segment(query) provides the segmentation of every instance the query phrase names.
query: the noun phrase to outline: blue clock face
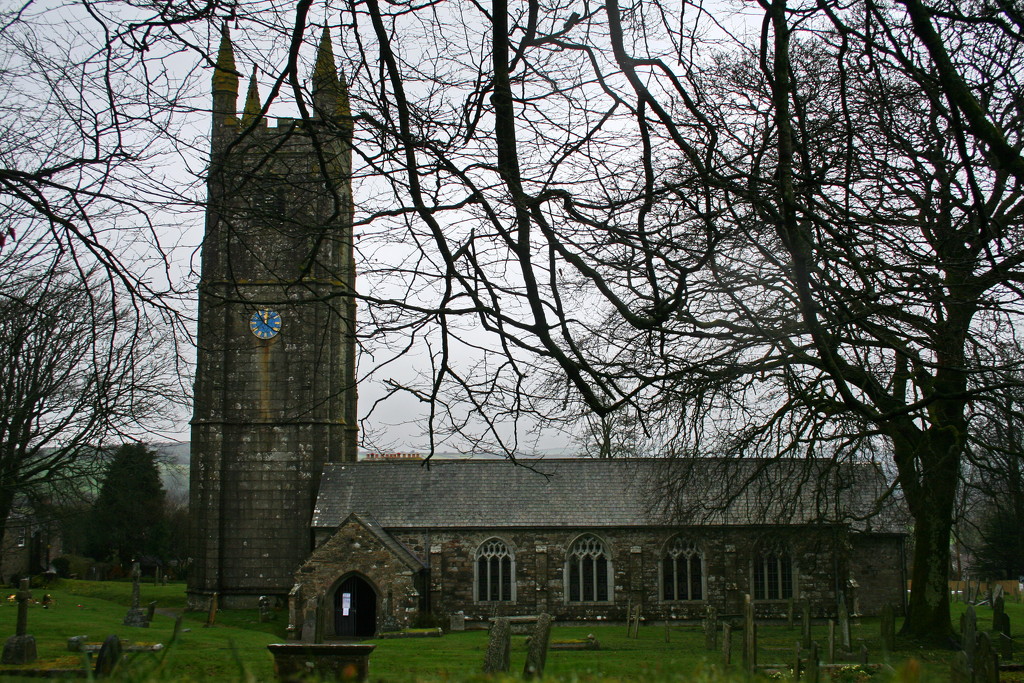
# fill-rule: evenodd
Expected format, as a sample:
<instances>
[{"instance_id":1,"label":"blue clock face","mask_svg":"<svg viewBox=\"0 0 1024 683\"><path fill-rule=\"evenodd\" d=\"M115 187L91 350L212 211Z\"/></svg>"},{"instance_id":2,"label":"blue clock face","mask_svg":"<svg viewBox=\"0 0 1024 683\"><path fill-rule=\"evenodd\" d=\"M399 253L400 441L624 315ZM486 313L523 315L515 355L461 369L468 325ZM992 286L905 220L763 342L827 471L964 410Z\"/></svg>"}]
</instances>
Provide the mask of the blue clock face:
<instances>
[{"instance_id":1,"label":"blue clock face","mask_svg":"<svg viewBox=\"0 0 1024 683\"><path fill-rule=\"evenodd\" d=\"M261 308L256 310L251 316L249 320L250 331L257 337L261 339L270 339L279 333L282 325L282 320L281 316L278 312L268 309Z\"/></svg>"}]
</instances>

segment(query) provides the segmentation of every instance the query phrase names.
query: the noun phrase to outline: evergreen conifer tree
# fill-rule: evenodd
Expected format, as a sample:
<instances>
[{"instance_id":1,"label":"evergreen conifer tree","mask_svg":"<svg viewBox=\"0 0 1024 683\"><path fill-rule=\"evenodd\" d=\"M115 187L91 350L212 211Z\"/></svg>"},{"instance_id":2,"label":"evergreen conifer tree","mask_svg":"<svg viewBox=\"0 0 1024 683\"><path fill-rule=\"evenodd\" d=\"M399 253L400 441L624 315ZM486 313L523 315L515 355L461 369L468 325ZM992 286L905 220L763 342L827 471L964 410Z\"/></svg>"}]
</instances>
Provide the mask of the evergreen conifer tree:
<instances>
[{"instance_id":1,"label":"evergreen conifer tree","mask_svg":"<svg viewBox=\"0 0 1024 683\"><path fill-rule=\"evenodd\" d=\"M126 568L133 561L146 557L157 558L162 556L166 538L166 526L164 516L165 492L162 485L156 459L157 453L142 443L129 443L118 448L106 471L102 486L91 512L90 554L97 559L113 561Z\"/></svg>"}]
</instances>

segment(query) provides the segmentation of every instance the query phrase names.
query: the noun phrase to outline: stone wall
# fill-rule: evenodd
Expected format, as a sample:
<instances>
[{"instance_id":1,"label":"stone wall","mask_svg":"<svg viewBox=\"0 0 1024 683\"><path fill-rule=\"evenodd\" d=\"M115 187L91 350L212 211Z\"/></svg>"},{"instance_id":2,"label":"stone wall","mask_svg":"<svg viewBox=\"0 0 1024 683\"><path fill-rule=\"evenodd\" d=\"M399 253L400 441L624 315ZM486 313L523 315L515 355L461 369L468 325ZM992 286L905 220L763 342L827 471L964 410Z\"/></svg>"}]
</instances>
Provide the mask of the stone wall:
<instances>
[{"instance_id":1,"label":"stone wall","mask_svg":"<svg viewBox=\"0 0 1024 683\"><path fill-rule=\"evenodd\" d=\"M838 594L853 577L861 587L857 593L863 613L874 614L900 590L902 577L893 558L900 553L900 536L861 536L853 543L854 555L847 557L852 545L843 528L754 527L682 530L684 536L695 541L704 552L705 584L703 601L666 601L661 599L661 564L666 544L678 533L678 529L613 529L594 532L610 553L613 576L611 601L594 603L568 603L564 575L567 551L583 530L456 530L434 531L390 530L392 536L429 565L428 596L420 596L439 620L461 610L470 622L484 622L491 617L549 613L557 620L624 621L628 605L640 604L647 619L696 619L702 617L708 604L716 606L722 616L739 615L744 593L753 593L753 552L762 542L788 548L793 562L795 598L808 600L815 618L834 616ZM348 525L317 551L303 570L310 577L302 582L322 594L345 574L355 570L406 599L395 618L408 623L415 600L412 573L388 559L388 548ZM475 596L474 556L479 545L496 536L510 546L515 556L515 601L479 602ZM761 618L783 618L789 609L789 600L756 601L756 614ZM851 571L851 560L867 562Z\"/></svg>"},{"instance_id":2,"label":"stone wall","mask_svg":"<svg viewBox=\"0 0 1024 683\"><path fill-rule=\"evenodd\" d=\"M902 536L862 534L851 534L850 553L852 571L850 575L857 585L854 594L861 613L869 615L879 614L884 604L892 604L898 615L905 607L905 588L907 584L906 559Z\"/></svg>"}]
</instances>

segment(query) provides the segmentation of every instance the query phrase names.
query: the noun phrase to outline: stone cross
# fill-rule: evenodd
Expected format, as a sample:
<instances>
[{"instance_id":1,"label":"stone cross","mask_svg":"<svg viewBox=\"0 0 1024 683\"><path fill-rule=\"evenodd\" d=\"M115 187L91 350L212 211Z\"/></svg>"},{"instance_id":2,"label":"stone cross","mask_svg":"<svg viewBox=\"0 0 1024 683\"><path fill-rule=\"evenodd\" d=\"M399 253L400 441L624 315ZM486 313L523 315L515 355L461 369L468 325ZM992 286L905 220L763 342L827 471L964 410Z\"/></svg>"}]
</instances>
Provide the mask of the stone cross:
<instances>
[{"instance_id":1,"label":"stone cross","mask_svg":"<svg viewBox=\"0 0 1024 683\"><path fill-rule=\"evenodd\" d=\"M722 645L723 659L724 666L729 667L731 664L731 653L732 631L731 623L726 622L723 627L723 641Z\"/></svg>"},{"instance_id":2,"label":"stone cross","mask_svg":"<svg viewBox=\"0 0 1024 683\"><path fill-rule=\"evenodd\" d=\"M499 673L508 672L510 665L511 627L508 618L499 618L494 621L490 631L488 643L484 661L484 673Z\"/></svg>"},{"instance_id":3,"label":"stone cross","mask_svg":"<svg viewBox=\"0 0 1024 683\"><path fill-rule=\"evenodd\" d=\"M550 636L551 616L543 612L539 617L532 637L530 641L523 673L523 679L543 678Z\"/></svg>"},{"instance_id":4,"label":"stone cross","mask_svg":"<svg viewBox=\"0 0 1024 683\"><path fill-rule=\"evenodd\" d=\"M130 575L132 579L132 602L131 607L134 609L140 609L140 588L141 570L140 563L134 562L132 568Z\"/></svg>"},{"instance_id":5,"label":"stone cross","mask_svg":"<svg viewBox=\"0 0 1024 683\"><path fill-rule=\"evenodd\" d=\"M140 584L141 572L140 565L137 561L133 566L131 573L132 581L132 604L123 621L124 626L139 627L148 627L150 622L147 618L145 613L140 606Z\"/></svg>"},{"instance_id":6,"label":"stone cross","mask_svg":"<svg viewBox=\"0 0 1024 683\"><path fill-rule=\"evenodd\" d=\"M16 628L16 636L23 636L27 634L28 604L32 596L30 589L30 582L28 578L22 578L20 582L20 589L15 595L18 605Z\"/></svg>"},{"instance_id":7,"label":"stone cross","mask_svg":"<svg viewBox=\"0 0 1024 683\"><path fill-rule=\"evenodd\" d=\"M15 596L18 603L18 610L16 626L16 634L6 640L0 660L3 664L27 664L35 662L37 656L34 636L27 633L27 621L28 603L31 598L29 579L25 578L20 581L20 589Z\"/></svg>"}]
</instances>

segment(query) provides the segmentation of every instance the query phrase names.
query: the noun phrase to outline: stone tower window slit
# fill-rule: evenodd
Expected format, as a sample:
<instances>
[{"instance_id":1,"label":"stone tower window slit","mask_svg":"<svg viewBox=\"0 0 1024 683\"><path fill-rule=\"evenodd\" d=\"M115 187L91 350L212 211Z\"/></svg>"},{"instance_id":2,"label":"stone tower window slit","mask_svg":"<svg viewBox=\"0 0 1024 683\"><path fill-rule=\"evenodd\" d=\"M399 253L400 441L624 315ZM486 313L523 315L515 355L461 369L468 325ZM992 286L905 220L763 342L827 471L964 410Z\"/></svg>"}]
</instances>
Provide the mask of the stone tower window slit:
<instances>
[{"instance_id":1,"label":"stone tower window slit","mask_svg":"<svg viewBox=\"0 0 1024 683\"><path fill-rule=\"evenodd\" d=\"M500 539L492 538L481 544L477 550L475 565L476 593L478 602L515 601L515 585L514 576L515 568L514 555L507 544Z\"/></svg>"},{"instance_id":2,"label":"stone tower window slit","mask_svg":"<svg viewBox=\"0 0 1024 683\"><path fill-rule=\"evenodd\" d=\"M610 600L610 589L609 580L612 575L609 556L602 541L593 535L586 535L578 539L569 550L566 563L567 593L569 602L606 602Z\"/></svg>"},{"instance_id":3,"label":"stone tower window slit","mask_svg":"<svg viewBox=\"0 0 1024 683\"><path fill-rule=\"evenodd\" d=\"M704 561L703 554L695 543L677 535L667 544L662 561L662 600L675 601L702 600L704 596Z\"/></svg>"}]
</instances>

